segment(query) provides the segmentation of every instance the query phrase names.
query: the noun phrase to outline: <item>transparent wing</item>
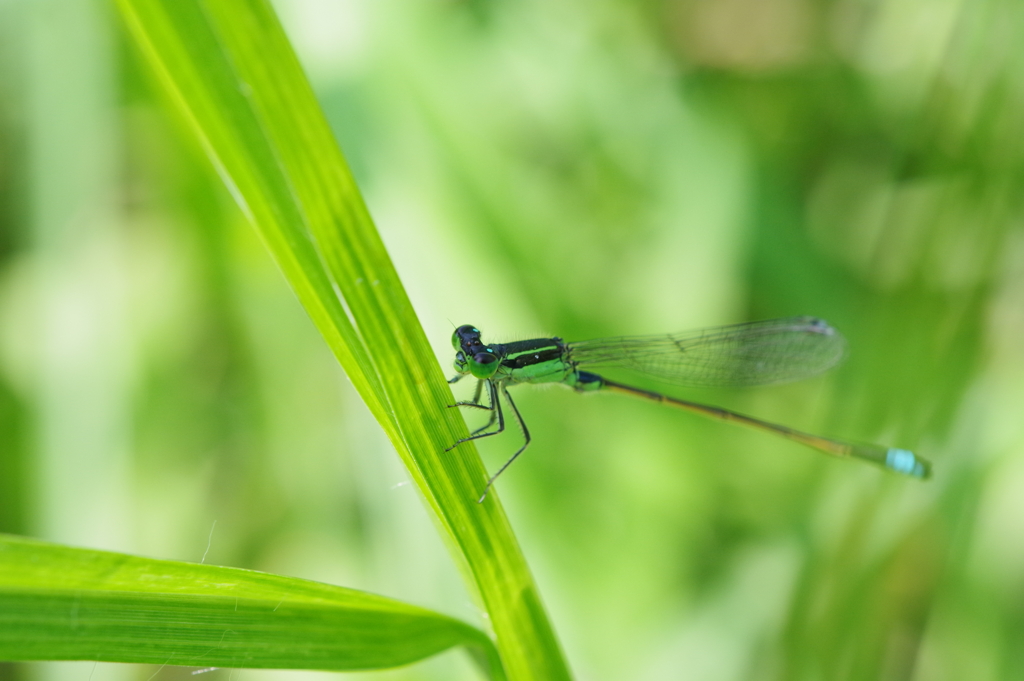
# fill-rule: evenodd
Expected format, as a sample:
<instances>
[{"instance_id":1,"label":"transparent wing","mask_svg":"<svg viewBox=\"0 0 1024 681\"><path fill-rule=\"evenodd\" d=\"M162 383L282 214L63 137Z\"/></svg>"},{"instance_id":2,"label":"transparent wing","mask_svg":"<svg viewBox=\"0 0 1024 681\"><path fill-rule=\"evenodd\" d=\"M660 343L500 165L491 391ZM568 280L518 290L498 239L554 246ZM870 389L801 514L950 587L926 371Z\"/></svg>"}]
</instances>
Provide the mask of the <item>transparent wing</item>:
<instances>
[{"instance_id":1,"label":"transparent wing","mask_svg":"<svg viewBox=\"0 0 1024 681\"><path fill-rule=\"evenodd\" d=\"M673 384L700 387L764 385L799 380L821 373L838 363L845 353L845 341L841 334L823 320L811 317L794 317L719 327L668 335L604 338L568 344L569 359L581 366L615 366L639 371Z\"/></svg>"}]
</instances>

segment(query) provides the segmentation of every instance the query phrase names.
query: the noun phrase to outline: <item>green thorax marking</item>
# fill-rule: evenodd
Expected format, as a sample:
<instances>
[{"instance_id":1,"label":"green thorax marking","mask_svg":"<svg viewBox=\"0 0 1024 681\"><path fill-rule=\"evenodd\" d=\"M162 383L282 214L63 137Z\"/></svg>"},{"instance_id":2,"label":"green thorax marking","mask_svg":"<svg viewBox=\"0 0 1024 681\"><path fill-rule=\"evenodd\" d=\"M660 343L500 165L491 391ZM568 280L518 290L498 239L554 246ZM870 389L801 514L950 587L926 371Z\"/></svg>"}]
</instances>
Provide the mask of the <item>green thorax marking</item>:
<instances>
[{"instance_id":1,"label":"green thorax marking","mask_svg":"<svg viewBox=\"0 0 1024 681\"><path fill-rule=\"evenodd\" d=\"M500 365L495 375L495 380L505 380L512 384L523 383L558 383L570 381L575 374L575 366L567 359L565 344L558 338L519 341L503 344L494 344L490 346L498 356Z\"/></svg>"}]
</instances>

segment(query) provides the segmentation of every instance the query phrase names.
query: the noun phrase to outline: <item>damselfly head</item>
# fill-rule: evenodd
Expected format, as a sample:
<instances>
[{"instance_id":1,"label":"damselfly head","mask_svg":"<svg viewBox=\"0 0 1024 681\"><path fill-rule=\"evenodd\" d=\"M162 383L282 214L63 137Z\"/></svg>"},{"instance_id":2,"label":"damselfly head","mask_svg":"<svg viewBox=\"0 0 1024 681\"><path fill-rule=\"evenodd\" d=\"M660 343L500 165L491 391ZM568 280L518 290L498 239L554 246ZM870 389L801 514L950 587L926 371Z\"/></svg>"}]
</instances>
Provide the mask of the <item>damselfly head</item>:
<instances>
[{"instance_id":1,"label":"damselfly head","mask_svg":"<svg viewBox=\"0 0 1024 681\"><path fill-rule=\"evenodd\" d=\"M484 345L480 338L480 330L470 325L464 325L456 328L452 340L453 346L457 351L454 367L460 374L470 373L478 379L487 379L495 374L499 365L498 358L493 349Z\"/></svg>"}]
</instances>

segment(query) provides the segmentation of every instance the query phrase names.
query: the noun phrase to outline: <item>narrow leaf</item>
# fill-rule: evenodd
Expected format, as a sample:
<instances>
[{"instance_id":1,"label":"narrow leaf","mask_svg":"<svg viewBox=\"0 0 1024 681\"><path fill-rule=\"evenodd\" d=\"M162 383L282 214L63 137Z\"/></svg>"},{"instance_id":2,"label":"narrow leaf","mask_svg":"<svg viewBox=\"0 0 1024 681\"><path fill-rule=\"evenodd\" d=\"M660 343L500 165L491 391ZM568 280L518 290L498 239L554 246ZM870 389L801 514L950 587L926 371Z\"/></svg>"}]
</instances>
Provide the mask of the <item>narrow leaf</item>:
<instances>
[{"instance_id":1,"label":"narrow leaf","mask_svg":"<svg viewBox=\"0 0 1024 681\"><path fill-rule=\"evenodd\" d=\"M445 451L468 431L458 411L444 408L454 400L395 270L298 61L267 0L117 0L131 32L163 86L261 236L298 297L396 449L433 512L472 593L479 596L507 672L512 679L569 679L569 672L523 556L495 492L478 505L487 475L472 443Z\"/></svg>"},{"instance_id":2,"label":"narrow leaf","mask_svg":"<svg viewBox=\"0 0 1024 681\"><path fill-rule=\"evenodd\" d=\"M91 660L199 666L336 670L380 669L408 664L462 644L492 659L497 656L488 637L469 625L428 610L364 592L304 580L233 568L143 558L115 553L65 547L9 535L0 535L0 660Z\"/></svg>"}]
</instances>

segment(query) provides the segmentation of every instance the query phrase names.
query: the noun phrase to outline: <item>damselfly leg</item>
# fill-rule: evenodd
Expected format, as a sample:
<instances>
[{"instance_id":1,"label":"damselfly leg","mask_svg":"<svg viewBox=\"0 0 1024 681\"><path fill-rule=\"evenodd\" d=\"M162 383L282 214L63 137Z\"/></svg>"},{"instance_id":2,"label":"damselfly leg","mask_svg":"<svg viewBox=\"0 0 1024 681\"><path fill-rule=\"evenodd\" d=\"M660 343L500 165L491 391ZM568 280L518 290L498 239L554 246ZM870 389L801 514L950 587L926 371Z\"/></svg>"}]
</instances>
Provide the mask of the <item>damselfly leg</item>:
<instances>
[{"instance_id":1,"label":"damselfly leg","mask_svg":"<svg viewBox=\"0 0 1024 681\"><path fill-rule=\"evenodd\" d=\"M507 390L507 386L502 382L499 387L494 381L486 380L480 380L476 392L472 401L456 402L453 406L459 406L485 409L491 411L491 416L487 424L473 431L468 437L458 440L445 451L450 451L462 443L502 433L505 428L504 414L501 403L502 396L511 408L524 438L524 443L498 471L488 479L483 493L478 500L479 504L485 499L490 488L496 480L529 445L531 441L531 435L514 401ZM479 402L483 384L486 384L490 404L484 405ZM490 432L484 432L494 424L498 420L498 428Z\"/></svg>"},{"instance_id":2,"label":"damselfly leg","mask_svg":"<svg viewBox=\"0 0 1024 681\"><path fill-rule=\"evenodd\" d=\"M478 503L482 503L486 497L490 488L496 480L512 463L518 456L524 452L531 442L531 437L529 431L507 389L504 383L501 386L501 393L504 396L516 417L525 441L524 443L512 456L487 482L482 496L478 499Z\"/></svg>"},{"instance_id":3,"label":"damselfly leg","mask_svg":"<svg viewBox=\"0 0 1024 681\"><path fill-rule=\"evenodd\" d=\"M488 429L493 423L495 413L498 421L498 429L490 432L480 432L481 428L475 431L469 436L456 441L453 445L444 451L450 451L459 445L465 442L502 433L505 427L504 416L498 396L498 391L493 381L487 380L481 380L480 384L486 384L490 401L490 405L486 405L480 404L476 401L472 402L457 402L449 407L470 407L488 410L492 412L492 420L484 427Z\"/></svg>"}]
</instances>

